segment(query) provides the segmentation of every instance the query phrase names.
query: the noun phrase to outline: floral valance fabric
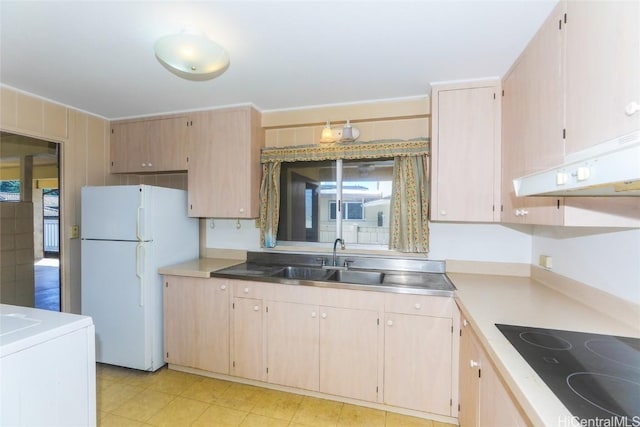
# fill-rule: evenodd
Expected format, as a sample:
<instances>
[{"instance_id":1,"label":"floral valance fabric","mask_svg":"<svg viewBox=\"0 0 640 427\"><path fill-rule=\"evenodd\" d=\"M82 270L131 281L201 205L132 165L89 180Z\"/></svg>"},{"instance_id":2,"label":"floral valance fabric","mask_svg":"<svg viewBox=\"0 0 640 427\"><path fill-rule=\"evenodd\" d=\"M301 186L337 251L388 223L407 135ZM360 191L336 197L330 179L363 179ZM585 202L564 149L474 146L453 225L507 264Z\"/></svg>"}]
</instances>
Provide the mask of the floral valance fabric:
<instances>
[{"instance_id":1,"label":"floral valance fabric","mask_svg":"<svg viewBox=\"0 0 640 427\"><path fill-rule=\"evenodd\" d=\"M280 162L315 161L346 159L363 159L388 158L429 155L430 142L428 138L407 140L386 140L365 142L353 141L355 142L305 145L282 147L267 147L262 149L261 156L261 163Z\"/></svg>"}]
</instances>

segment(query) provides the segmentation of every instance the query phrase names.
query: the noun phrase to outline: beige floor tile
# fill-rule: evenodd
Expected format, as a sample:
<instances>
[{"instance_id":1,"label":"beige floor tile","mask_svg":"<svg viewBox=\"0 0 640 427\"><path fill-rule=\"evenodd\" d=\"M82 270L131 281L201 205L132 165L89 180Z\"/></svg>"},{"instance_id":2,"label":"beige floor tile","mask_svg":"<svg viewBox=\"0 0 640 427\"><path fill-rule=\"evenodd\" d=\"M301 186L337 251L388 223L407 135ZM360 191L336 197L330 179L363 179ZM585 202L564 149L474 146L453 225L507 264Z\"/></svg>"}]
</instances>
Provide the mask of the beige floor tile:
<instances>
[{"instance_id":1,"label":"beige floor tile","mask_svg":"<svg viewBox=\"0 0 640 427\"><path fill-rule=\"evenodd\" d=\"M176 427L189 426L203 414L208 409L209 405L203 402L179 397L176 398L147 421L148 424L161 427Z\"/></svg>"},{"instance_id":2,"label":"beige floor tile","mask_svg":"<svg viewBox=\"0 0 640 427\"><path fill-rule=\"evenodd\" d=\"M249 413L233 409L214 405L210 405L208 409L191 425L195 427L208 427L212 426L221 427L236 427L240 425Z\"/></svg>"},{"instance_id":3,"label":"beige floor tile","mask_svg":"<svg viewBox=\"0 0 640 427\"><path fill-rule=\"evenodd\" d=\"M258 399L261 393L265 393L264 389L258 387L242 384L232 383L222 396L222 398L228 399L255 403Z\"/></svg>"},{"instance_id":4,"label":"beige floor tile","mask_svg":"<svg viewBox=\"0 0 640 427\"><path fill-rule=\"evenodd\" d=\"M261 415L253 414L248 414L244 421L240 425L240 427L284 427L289 426L289 422L285 420L266 417Z\"/></svg>"},{"instance_id":5,"label":"beige floor tile","mask_svg":"<svg viewBox=\"0 0 640 427\"><path fill-rule=\"evenodd\" d=\"M231 382L210 378L204 378L202 381L196 382L190 385L186 390L181 393L182 397L198 400L209 403L213 403L215 399L222 397L232 384Z\"/></svg>"},{"instance_id":6,"label":"beige floor tile","mask_svg":"<svg viewBox=\"0 0 640 427\"><path fill-rule=\"evenodd\" d=\"M272 390L265 390L265 392L260 394L260 396L255 405L251 411L252 413L272 418L290 421L298 409L303 398L303 396Z\"/></svg>"},{"instance_id":7,"label":"beige floor tile","mask_svg":"<svg viewBox=\"0 0 640 427\"><path fill-rule=\"evenodd\" d=\"M111 412L114 414L138 421L145 422L164 408L172 401L176 398L174 395L158 392L146 389L140 393L127 400L120 406Z\"/></svg>"},{"instance_id":8,"label":"beige floor tile","mask_svg":"<svg viewBox=\"0 0 640 427\"><path fill-rule=\"evenodd\" d=\"M386 417L385 411L348 404L344 404L342 410L338 423L338 426L385 427Z\"/></svg>"},{"instance_id":9,"label":"beige floor tile","mask_svg":"<svg viewBox=\"0 0 640 427\"><path fill-rule=\"evenodd\" d=\"M96 374L97 378L102 378L114 380L119 381L123 380L136 370L116 366L98 363L96 366Z\"/></svg>"},{"instance_id":10,"label":"beige floor tile","mask_svg":"<svg viewBox=\"0 0 640 427\"><path fill-rule=\"evenodd\" d=\"M420 418L408 416L391 412L387 412L386 417L386 427L433 427L432 421Z\"/></svg>"},{"instance_id":11,"label":"beige floor tile","mask_svg":"<svg viewBox=\"0 0 640 427\"><path fill-rule=\"evenodd\" d=\"M98 427L138 427L145 426L145 424L138 421L133 420L113 414L106 414L98 423Z\"/></svg>"},{"instance_id":12,"label":"beige floor tile","mask_svg":"<svg viewBox=\"0 0 640 427\"><path fill-rule=\"evenodd\" d=\"M98 392L96 396L96 405L98 411L107 412L111 412L136 395L144 391L144 389L124 384L114 384Z\"/></svg>"},{"instance_id":13,"label":"beige floor tile","mask_svg":"<svg viewBox=\"0 0 640 427\"><path fill-rule=\"evenodd\" d=\"M329 426L336 426L340 416L343 404L339 402L309 397L304 397L297 412L292 419L292 423L310 426L316 426L320 427Z\"/></svg>"},{"instance_id":14,"label":"beige floor tile","mask_svg":"<svg viewBox=\"0 0 640 427\"><path fill-rule=\"evenodd\" d=\"M182 393L192 385L203 380L204 377L163 368L154 375L151 380L150 390L171 394L178 395Z\"/></svg>"}]
</instances>

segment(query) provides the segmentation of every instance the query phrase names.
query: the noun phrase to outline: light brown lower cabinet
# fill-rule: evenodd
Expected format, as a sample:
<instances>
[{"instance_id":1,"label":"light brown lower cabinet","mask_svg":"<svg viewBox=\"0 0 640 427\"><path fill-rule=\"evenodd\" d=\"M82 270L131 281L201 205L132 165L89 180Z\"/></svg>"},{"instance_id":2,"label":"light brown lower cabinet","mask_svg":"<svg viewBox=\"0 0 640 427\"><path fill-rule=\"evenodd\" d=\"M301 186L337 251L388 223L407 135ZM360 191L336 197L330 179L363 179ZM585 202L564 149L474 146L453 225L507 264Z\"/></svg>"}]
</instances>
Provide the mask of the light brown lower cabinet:
<instances>
[{"instance_id":1,"label":"light brown lower cabinet","mask_svg":"<svg viewBox=\"0 0 640 427\"><path fill-rule=\"evenodd\" d=\"M224 279L210 279L176 276L164 276L164 333L165 361L169 363L224 374L229 374L229 319L230 297L229 282Z\"/></svg>"},{"instance_id":2,"label":"light brown lower cabinet","mask_svg":"<svg viewBox=\"0 0 640 427\"><path fill-rule=\"evenodd\" d=\"M488 356L484 351L477 337L467 322L463 320L462 325L460 343L460 369L459 373L460 401L459 421L461 427L530 426L531 424L511 396L507 388L503 383Z\"/></svg>"},{"instance_id":3,"label":"light brown lower cabinet","mask_svg":"<svg viewBox=\"0 0 640 427\"><path fill-rule=\"evenodd\" d=\"M394 294L366 291L285 285L237 280L182 278L165 275L165 321L167 361L174 364L290 387L447 416L456 418L457 398L452 384L457 364L457 352L452 331L455 304L452 298Z\"/></svg>"}]
</instances>

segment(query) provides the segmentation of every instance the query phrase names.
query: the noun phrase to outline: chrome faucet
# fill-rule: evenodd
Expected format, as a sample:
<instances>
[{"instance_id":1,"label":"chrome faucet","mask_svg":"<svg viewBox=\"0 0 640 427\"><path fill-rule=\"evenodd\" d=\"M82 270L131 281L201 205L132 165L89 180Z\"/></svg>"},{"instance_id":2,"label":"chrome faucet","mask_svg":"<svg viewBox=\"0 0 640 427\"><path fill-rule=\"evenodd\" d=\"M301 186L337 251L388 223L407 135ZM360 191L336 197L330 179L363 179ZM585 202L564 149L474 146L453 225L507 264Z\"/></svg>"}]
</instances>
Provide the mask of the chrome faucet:
<instances>
[{"instance_id":1,"label":"chrome faucet","mask_svg":"<svg viewBox=\"0 0 640 427\"><path fill-rule=\"evenodd\" d=\"M343 239L339 238L338 238L334 241L333 250L332 265L333 267L337 267L337 263L336 248L338 242L340 242L341 246L341 249L344 250L345 248L345 244Z\"/></svg>"}]
</instances>

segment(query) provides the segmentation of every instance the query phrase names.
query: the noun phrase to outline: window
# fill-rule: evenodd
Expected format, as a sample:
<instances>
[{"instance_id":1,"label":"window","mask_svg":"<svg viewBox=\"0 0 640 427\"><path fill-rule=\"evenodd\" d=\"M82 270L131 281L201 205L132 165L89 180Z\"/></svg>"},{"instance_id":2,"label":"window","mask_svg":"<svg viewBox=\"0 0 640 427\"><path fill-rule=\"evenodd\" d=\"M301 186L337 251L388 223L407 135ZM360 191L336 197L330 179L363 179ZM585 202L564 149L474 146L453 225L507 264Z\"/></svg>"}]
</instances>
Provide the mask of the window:
<instances>
[{"instance_id":1,"label":"window","mask_svg":"<svg viewBox=\"0 0 640 427\"><path fill-rule=\"evenodd\" d=\"M342 220L364 220L363 202L342 202ZM335 200L330 202L330 219L335 221L336 217L336 211L337 203Z\"/></svg>"},{"instance_id":2,"label":"window","mask_svg":"<svg viewBox=\"0 0 640 427\"><path fill-rule=\"evenodd\" d=\"M279 244L296 244L293 242L307 242L330 243L340 236L348 244L383 246L386 248L389 242L389 215L392 190L393 166L393 159L376 159L372 160L351 160L300 162L283 162L280 177L280 211L277 240Z\"/></svg>"}]
</instances>

